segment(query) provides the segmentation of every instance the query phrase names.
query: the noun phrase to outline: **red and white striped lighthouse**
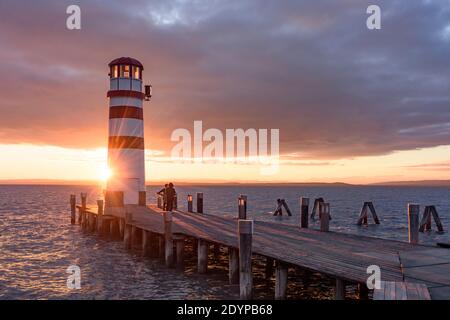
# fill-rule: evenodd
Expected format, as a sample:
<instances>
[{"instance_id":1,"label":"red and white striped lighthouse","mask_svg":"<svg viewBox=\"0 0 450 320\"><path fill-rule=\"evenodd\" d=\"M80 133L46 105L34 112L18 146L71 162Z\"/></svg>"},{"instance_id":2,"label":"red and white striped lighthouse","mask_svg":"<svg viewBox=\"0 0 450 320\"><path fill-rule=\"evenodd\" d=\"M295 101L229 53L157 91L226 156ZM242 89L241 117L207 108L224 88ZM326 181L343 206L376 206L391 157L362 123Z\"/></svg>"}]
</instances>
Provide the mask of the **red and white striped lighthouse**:
<instances>
[{"instance_id":1,"label":"red and white striped lighthouse","mask_svg":"<svg viewBox=\"0 0 450 320\"><path fill-rule=\"evenodd\" d=\"M144 138L143 111L143 101L150 96L150 89L146 87L147 95L142 92L142 76L143 66L138 60L128 57L122 57L109 62L110 74L110 89L107 95L109 99L109 130L108 153L108 165L111 171L111 175L107 182L105 200L105 206L116 206L124 204L131 204L146 205Z\"/></svg>"}]
</instances>

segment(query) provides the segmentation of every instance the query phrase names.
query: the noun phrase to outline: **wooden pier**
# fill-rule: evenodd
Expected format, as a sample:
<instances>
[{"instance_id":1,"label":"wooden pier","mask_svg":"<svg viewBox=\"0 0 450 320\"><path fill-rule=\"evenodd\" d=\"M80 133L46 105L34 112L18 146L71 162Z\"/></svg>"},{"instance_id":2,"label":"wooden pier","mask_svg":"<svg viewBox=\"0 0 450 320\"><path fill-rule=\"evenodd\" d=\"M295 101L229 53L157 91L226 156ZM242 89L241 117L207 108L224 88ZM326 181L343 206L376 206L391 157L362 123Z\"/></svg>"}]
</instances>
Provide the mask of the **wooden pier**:
<instances>
[{"instance_id":1,"label":"wooden pier","mask_svg":"<svg viewBox=\"0 0 450 320\"><path fill-rule=\"evenodd\" d=\"M227 247L229 255L229 284L240 284L240 295L242 299L252 299L252 255L264 256L269 264L266 269L271 273L275 261L275 299L286 299L287 277L289 267L299 267L310 271L322 273L336 279L335 299L343 299L345 295L345 286L349 284L359 284L361 288L367 288L366 281L370 275L367 270L368 266L377 265L381 271L381 282L386 283L412 283L425 284L432 299L450 299L450 250L438 247L328 231L329 217L329 204L320 205L320 230L307 229L305 208L302 208L303 216L302 227L275 222L245 220L242 210L236 218L219 216L205 213L186 212L178 210L166 212L154 205L147 206L127 205L120 207L103 208L103 201L96 206L86 205L86 201L82 199L82 205L78 207L82 226L85 230L96 231L123 240L126 247L130 248L133 243L141 246L144 254L150 256L163 256L167 266L183 268L183 261L185 241L190 238L195 240L199 273L208 273L208 252L210 245ZM72 215L75 208L74 201L71 197Z\"/></svg>"}]
</instances>

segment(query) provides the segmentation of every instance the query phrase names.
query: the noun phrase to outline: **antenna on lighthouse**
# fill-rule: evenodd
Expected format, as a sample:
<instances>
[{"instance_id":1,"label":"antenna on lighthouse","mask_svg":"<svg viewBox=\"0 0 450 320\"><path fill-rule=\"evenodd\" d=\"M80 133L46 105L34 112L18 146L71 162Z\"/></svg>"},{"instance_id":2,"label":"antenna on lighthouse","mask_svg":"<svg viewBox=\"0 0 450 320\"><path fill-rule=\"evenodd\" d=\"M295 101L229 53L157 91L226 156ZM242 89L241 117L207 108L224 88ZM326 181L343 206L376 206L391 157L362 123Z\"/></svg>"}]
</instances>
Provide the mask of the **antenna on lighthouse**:
<instances>
[{"instance_id":1,"label":"antenna on lighthouse","mask_svg":"<svg viewBox=\"0 0 450 320\"><path fill-rule=\"evenodd\" d=\"M152 85L145 85L145 101L149 101L152 96Z\"/></svg>"}]
</instances>

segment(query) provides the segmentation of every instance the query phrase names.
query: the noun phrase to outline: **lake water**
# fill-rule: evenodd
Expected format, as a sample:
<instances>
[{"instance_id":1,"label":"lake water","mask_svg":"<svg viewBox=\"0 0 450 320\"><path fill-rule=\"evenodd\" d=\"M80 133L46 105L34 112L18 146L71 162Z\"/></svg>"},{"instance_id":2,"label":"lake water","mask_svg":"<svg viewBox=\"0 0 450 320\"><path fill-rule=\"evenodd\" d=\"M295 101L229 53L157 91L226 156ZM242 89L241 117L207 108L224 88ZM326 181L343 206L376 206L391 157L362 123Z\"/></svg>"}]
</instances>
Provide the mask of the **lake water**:
<instances>
[{"instance_id":1,"label":"lake water","mask_svg":"<svg viewBox=\"0 0 450 320\"><path fill-rule=\"evenodd\" d=\"M69 194L76 193L78 202L80 192L88 192L88 202L94 202L101 194L100 188L84 186L0 186L0 299L214 299L231 298L231 293L224 286L215 284L201 276L186 276L179 272L167 269L158 262L149 260L132 253L126 253L122 243L104 240L96 236L82 233L79 226L70 226ZM208 214L229 215L235 216L237 211L237 196L245 193L248 197L248 217L257 220L280 220L286 223L299 224L299 196L305 196L311 199L322 197L331 204L331 230L346 233L351 233L407 241L407 202L421 203L421 211L425 205L435 205L446 231L450 225L450 207L449 188L425 187L369 187L357 186L299 187L251 186L240 185L236 186L177 186L179 208L186 209L186 195L204 192L204 212ZM381 223L377 225L372 224L367 227L355 226L363 201L373 201ZM68 290L66 284L67 277L66 268L71 265L79 265L82 271L82 288L78 290ZM276 198L285 198L294 216L273 217L272 213L276 206ZM431 244L438 242L450 242L449 233L439 234L433 231L421 235L421 242ZM155 202L154 193L161 188L148 186L149 201ZM319 227L313 223L312 228Z\"/></svg>"}]
</instances>

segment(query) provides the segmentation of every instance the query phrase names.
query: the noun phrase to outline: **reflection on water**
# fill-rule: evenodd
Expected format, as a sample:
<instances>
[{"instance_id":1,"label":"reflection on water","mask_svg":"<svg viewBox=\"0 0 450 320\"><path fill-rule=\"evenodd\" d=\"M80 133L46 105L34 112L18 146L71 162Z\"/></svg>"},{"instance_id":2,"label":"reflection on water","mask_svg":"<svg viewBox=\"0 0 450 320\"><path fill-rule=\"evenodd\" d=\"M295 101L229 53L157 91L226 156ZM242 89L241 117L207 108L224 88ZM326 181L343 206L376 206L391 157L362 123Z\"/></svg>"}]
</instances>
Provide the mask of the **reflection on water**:
<instances>
[{"instance_id":1,"label":"reflection on water","mask_svg":"<svg viewBox=\"0 0 450 320\"><path fill-rule=\"evenodd\" d=\"M0 186L0 299L209 299L236 298L236 290L223 285L219 280L215 282L194 274L188 276L175 270L165 268L160 262L143 258L135 253L125 252L122 243L104 240L94 235L83 234L78 226L71 226L69 214L69 194L88 191L88 200L94 202L99 196L99 189L95 187L77 186ZM237 196L241 193L248 195L249 217L255 219L276 220L269 212L274 211L276 198L285 198L295 216L280 218L285 223L299 224L298 198L302 195L312 198L321 196L331 203L332 215L331 230L363 234L407 241L406 203L411 202L436 205L446 230L450 225L448 210L450 202L446 196L449 190L445 188L340 187L321 187L309 188L287 187L264 187L184 186L177 188L180 208L185 208L187 193L204 192L205 212L211 214L235 215L237 208ZM355 224L363 201L373 201L381 221L381 226L357 227ZM66 286L66 268L71 265L81 266L81 290L69 290ZM449 234L438 235L435 231L421 236L421 241L427 243L450 242ZM154 202L154 193L159 187L148 187L149 198Z\"/></svg>"}]
</instances>

